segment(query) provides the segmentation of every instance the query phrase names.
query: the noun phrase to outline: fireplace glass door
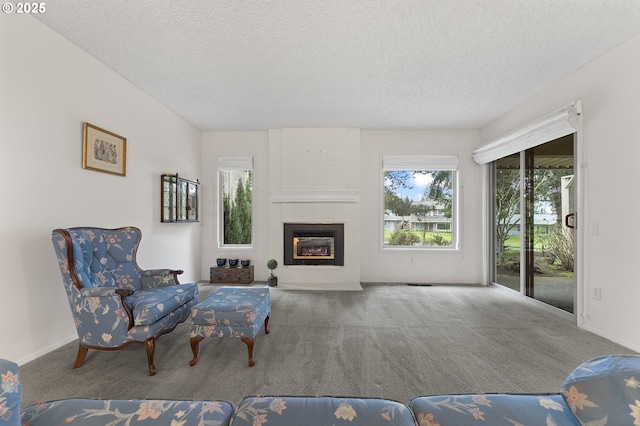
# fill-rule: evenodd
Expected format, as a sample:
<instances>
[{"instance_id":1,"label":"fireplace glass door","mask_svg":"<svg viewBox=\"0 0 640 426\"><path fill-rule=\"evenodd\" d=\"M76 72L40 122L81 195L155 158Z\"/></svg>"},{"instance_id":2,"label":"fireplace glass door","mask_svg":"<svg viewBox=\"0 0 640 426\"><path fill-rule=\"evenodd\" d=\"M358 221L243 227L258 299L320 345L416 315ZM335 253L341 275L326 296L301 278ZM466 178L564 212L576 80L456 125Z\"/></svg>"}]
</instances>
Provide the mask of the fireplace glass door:
<instances>
[{"instance_id":1,"label":"fireplace glass door","mask_svg":"<svg viewBox=\"0 0 640 426\"><path fill-rule=\"evenodd\" d=\"M284 265L325 265L344 266L344 224L339 223L323 224L295 223L284 223Z\"/></svg>"}]
</instances>

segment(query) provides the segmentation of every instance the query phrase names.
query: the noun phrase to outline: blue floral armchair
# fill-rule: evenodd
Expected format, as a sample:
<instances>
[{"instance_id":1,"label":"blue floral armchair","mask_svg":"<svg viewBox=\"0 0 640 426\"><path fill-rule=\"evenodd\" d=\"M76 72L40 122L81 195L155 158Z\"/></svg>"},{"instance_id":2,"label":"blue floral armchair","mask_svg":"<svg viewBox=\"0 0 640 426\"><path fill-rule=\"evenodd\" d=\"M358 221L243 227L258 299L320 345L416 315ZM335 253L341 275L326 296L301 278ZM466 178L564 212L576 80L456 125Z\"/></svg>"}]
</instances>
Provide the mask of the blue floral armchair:
<instances>
[{"instance_id":1,"label":"blue floral armchair","mask_svg":"<svg viewBox=\"0 0 640 426\"><path fill-rule=\"evenodd\" d=\"M177 277L183 271L166 269L143 270L137 265L136 256L141 237L141 231L135 227L112 229L89 227L56 229L51 234L69 303L79 338L79 348L73 368L78 368L82 365L89 349L117 350L134 343L143 344L146 350L150 376L155 374L154 356L156 339L161 335L173 331L177 325L188 318L192 306L198 303L198 288L196 283L179 284Z\"/></svg>"}]
</instances>

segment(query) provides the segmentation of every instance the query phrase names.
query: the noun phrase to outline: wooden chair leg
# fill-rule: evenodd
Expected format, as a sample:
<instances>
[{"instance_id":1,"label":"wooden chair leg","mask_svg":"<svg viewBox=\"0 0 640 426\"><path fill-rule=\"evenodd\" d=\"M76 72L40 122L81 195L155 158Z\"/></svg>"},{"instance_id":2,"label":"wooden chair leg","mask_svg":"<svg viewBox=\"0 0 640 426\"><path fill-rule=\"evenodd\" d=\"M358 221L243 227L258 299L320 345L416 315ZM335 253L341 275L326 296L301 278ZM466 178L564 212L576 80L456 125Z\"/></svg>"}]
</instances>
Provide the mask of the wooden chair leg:
<instances>
[{"instance_id":1,"label":"wooden chair leg","mask_svg":"<svg viewBox=\"0 0 640 426\"><path fill-rule=\"evenodd\" d=\"M198 350L199 344L204 338L205 337L200 337L196 336L198 337L193 337L190 339L190 343L193 354L193 358L190 362L190 366L195 366L197 362L198 354Z\"/></svg>"},{"instance_id":2,"label":"wooden chair leg","mask_svg":"<svg viewBox=\"0 0 640 426\"><path fill-rule=\"evenodd\" d=\"M77 355L73 368L74 369L81 367L88 352L88 347L83 346L82 342L81 344L80 342Z\"/></svg>"},{"instance_id":3,"label":"wooden chair leg","mask_svg":"<svg viewBox=\"0 0 640 426\"><path fill-rule=\"evenodd\" d=\"M145 347L147 355L150 376L156 375L156 368L154 364L155 346L155 337L151 337L143 342Z\"/></svg>"},{"instance_id":4,"label":"wooden chair leg","mask_svg":"<svg viewBox=\"0 0 640 426\"><path fill-rule=\"evenodd\" d=\"M253 338L241 337L241 340L247 345L248 349L248 363L249 367L253 367L255 364L252 357L255 339Z\"/></svg>"},{"instance_id":5,"label":"wooden chair leg","mask_svg":"<svg viewBox=\"0 0 640 426\"><path fill-rule=\"evenodd\" d=\"M264 324L265 334L269 334L271 332L268 329L268 325L270 316L268 314L265 319Z\"/></svg>"}]
</instances>

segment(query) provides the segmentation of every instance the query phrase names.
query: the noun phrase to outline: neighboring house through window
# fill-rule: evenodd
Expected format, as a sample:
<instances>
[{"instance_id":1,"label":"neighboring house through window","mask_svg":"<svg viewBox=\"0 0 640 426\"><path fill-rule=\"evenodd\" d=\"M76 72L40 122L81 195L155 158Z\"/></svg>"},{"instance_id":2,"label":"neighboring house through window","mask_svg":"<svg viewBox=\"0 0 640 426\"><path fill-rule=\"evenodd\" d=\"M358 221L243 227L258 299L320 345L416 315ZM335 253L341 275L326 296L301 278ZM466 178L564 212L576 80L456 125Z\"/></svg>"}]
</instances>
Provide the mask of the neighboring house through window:
<instances>
[{"instance_id":1,"label":"neighboring house through window","mask_svg":"<svg viewBox=\"0 0 640 426\"><path fill-rule=\"evenodd\" d=\"M383 155L384 192L383 221L383 248L439 248L446 249L457 248L456 226L458 157L454 155Z\"/></svg>"}]
</instances>

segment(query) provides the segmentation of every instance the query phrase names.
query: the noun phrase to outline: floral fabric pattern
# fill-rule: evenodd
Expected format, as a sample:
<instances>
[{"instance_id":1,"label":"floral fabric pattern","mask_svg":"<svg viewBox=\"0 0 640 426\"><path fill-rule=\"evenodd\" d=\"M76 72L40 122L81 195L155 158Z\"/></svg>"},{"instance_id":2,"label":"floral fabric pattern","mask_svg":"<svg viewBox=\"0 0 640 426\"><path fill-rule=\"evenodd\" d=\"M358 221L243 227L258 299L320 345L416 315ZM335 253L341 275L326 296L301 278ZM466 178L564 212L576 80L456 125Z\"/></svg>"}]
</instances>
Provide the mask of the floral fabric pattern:
<instances>
[{"instance_id":1,"label":"floral fabric pattern","mask_svg":"<svg viewBox=\"0 0 640 426\"><path fill-rule=\"evenodd\" d=\"M221 401L186 401L164 400L102 400L80 399L67 399L32 406L25 408L22 413L22 424L26 426L33 426L63 424L95 426L109 425L114 426L120 425L151 424L174 426L195 425L228 426L235 407L232 403Z\"/></svg>"},{"instance_id":2,"label":"floral fabric pattern","mask_svg":"<svg viewBox=\"0 0 640 426\"><path fill-rule=\"evenodd\" d=\"M560 395L554 394L526 395L516 394L485 394L481 395L445 395L418 397L412 399L409 405L416 416L418 426L445 426L483 424L495 426L513 426L546 425L550 426L571 425L577 424L573 416Z\"/></svg>"},{"instance_id":3,"label":"floral fabric pattern","mask_svg":"<svg viewBox=\"0 0 640 426\"><path fill-rule=\"evenodd\" d=\"M222 287L210 295L191 310L192 323L190 330L191 337L255 337L266 317L270 315L271 303L270 291L269 287L257 288Z\"/></svg>"},{"instance_id":4,"label":"floral fabric pattern","mask_svg":"<svg viewBox=\"0 0 640 426\"><path fill-rule=\"evenodd\" d=\"M629 425L640 426L640 356L626 355L612 355L591 360L580 365L572 372L562 386L561 393L566 403L581 425Z\"/></svg>"},{"instance_id":5,"label":"floral fabric pattern","mask_svg":"<svg viewBox=\"0 0 640 426\"><path fill-rule=\"evenodd\" d=\"M20 426L20 403L22 396L22 389L18 371L18 365L8 360L0 359L0 425Z\"/></svg>"},{"instance_id":6,"label":"floral fabric pattern","mask_svg":"<svg viewBox=\"0 0 640 426\"><path fill-rule=\"evenodd\" d=\"M196 297L198 290L197 286L193 284L180 284L167 287L161 287L136 291L132 295L127 297L126 301L133 311L135 325L147 325L152 324L158 320L186 303Z\"/></svg>"},{"instance_id":7,"label":"floral fabric pattern","mask_svg":"<svg viewBox=\"0 0 640 426\"><path fill-rule=\"evenodd\" d=\"M238 407L224 401L130 400L69 399L47 402L25 408L19 413L22 390L16 364L0 358L0 425L13 425L33 426L62 424L128 426L138 424L221 426L320 426L328 425L373 426L456 426L464 425L521 426L543 425L548 426L571 426L640 425L640 356L626 355L613 355L592 360L581 365L571 372L559 394L484 394L423 396L413 398L408 405L385 399L363 398L281 396L245 397Z\"/></svg>"},{"instance_id":8,"label":"floral fabric pattern","mask_svg":"<svg viewBox=\"0 0 640 426\"><path fill-rule=\"evenodd\" d=\"M143 341L172 329L189 317L191 307L197 303L197 283L176 285L175 279L168 269L141 270L136 263L136 254L141 236L140 230L132 227L118 229L84 228L74 228L53 231L52 239L68 300L80 341L84 344L95 347L114 348L132 341ZM115 292L119 290L128 290L134 293L124 298ZM127 307L133 311L133 323L127 312ZM71 247L67 247L67 241L71 241Z\"/></svg>"},{"instance_id":9,"label":"floral fabric pattern","mask_svg":"<svg viewBox=\"0 0 640 426\"><path fill-rule=\"evenodd\" d=\"M239 406L232 423L235 426L273 426L286 425L295 426L299 425L312 426L337 425L366 426L415 426L415 419L406 405L389 400L370 398L295 397L272 397L249 397L244 399Z\"/></svg>"}]
</instances>

